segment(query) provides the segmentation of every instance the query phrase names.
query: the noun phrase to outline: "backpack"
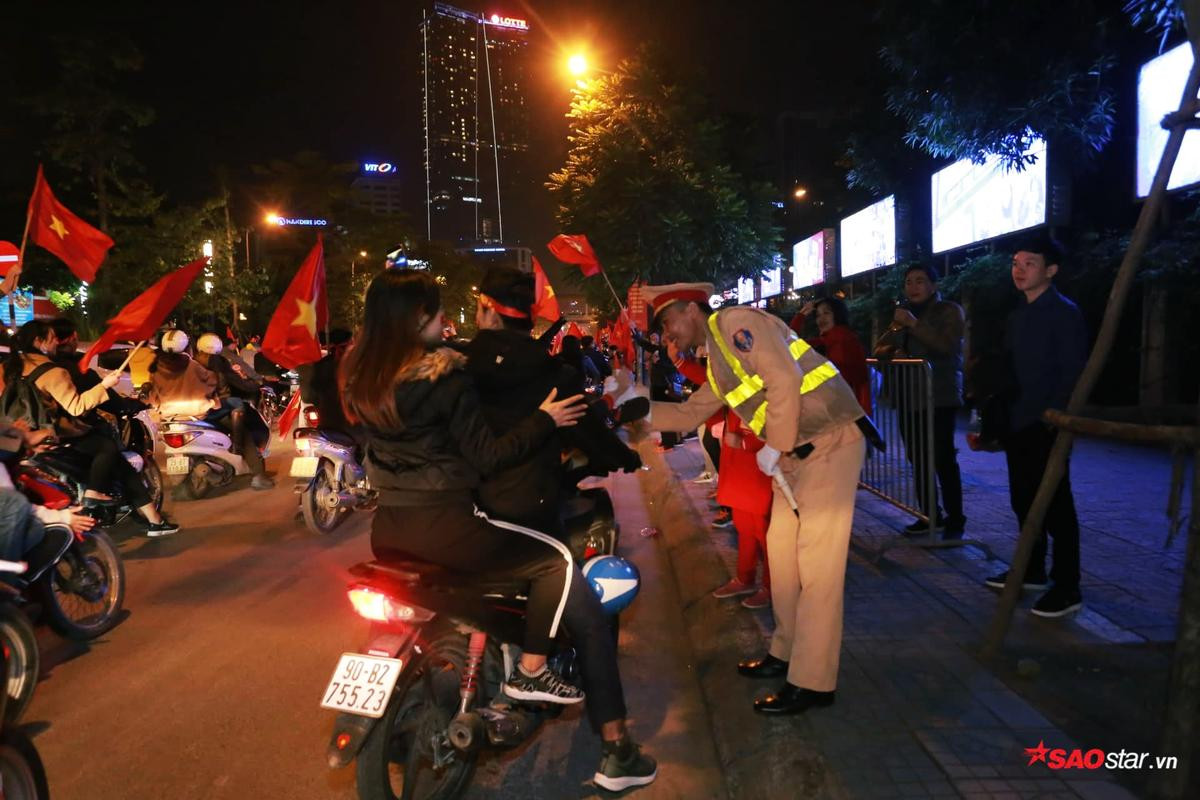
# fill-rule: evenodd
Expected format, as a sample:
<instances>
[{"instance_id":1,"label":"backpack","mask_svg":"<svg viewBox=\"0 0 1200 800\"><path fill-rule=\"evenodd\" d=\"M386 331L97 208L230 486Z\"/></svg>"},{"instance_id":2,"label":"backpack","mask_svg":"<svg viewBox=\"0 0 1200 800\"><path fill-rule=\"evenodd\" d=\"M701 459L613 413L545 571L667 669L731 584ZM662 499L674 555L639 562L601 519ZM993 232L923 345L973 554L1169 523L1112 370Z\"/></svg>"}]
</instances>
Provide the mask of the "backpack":
<instances>
[{"instance_id":1,"label":"backpack","mask_svg":"<svg viewBox=\"0 0 1200 800\"><path fill-rule=\"evenodd\" d=\"M17 379L8 384L0 395L0 417L13 421L26 421L32 430L54 427L55 420L53 415L48 411L35 384L40 377L51 369L60 368L57 364L50 362L38 366L28 375Z\"/></svg>"}]
</instances>

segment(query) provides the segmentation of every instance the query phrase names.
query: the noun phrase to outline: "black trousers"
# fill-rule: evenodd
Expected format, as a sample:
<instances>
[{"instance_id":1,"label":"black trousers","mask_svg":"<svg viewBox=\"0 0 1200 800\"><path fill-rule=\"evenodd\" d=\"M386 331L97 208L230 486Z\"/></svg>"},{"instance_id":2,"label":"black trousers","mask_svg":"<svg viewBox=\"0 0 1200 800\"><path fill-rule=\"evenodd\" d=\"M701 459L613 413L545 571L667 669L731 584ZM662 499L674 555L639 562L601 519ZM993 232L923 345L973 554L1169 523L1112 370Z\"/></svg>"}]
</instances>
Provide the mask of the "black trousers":
<instances>
[{"instance_id":1,"label":"black trousers","mask_svg":"<svg viewBox=\"0 0 1200 800\"><path fill-rule=\"evenodd\" d=\"M720 469L720 456L721 446L720 442L706 425L702 439L702 445L707 453L718 473Z\"/></svg>"},{"instance_id":2,"label":"black trousers","mask_svg":"<svg viewBox=\"0 0 1200 800\"><path fill-rule=\"evenodd\" d=\"M934 471L941 490L941 499L945 509L945 517L949 520L959 522L963 520L963 497L961 476L954 439L958 409L954 407L940 407L934 409L933 422L933 453ZM934 508L929 508L929 488L926 481L928 472L926 441L927 431L925 414L918 410L902 410L900 415L901 431L908 460L914 467L918 502L923 512L933 518L941 516L934 496Z\"/></svg>"},{"instance_id":3,"label":"black trousers","mask_svg":"<svg viewBox=\"0 0 1200 800\"><path fill-rule=\"evenodd\" d=\"M465 504L416 507L380 506L375 513L371 536L372 551L379 560L407 556L436 563L456 571L530 581L526 613L525 653L547 655L561 625L567 629L578 654L589 717L595 727L627 716L612 633L597 596L573 562L569 551L564 544L538 531L486 517Z\"/></svg>"},{"instance_id":4,"label":"black trousers","mask_svg":"<svg viewBox=\"0 0 1200 800\"><path fill-rule=\"evenodd\" d=\"M91 456L91 460L86 489L107 494L111 491L114 484L119 482L129 503L135 507L140 507L152 502L149 494L137 473L121 454L120 446L112 435L100 428L95 428L84 435L70 440L72 449L76 452Z\"/></svg>"},{"instance_id":5,"label":"black trousers","mask_svg":"<svg viewBox=\"0 0 1200 800\"><path fill-rule=\"evenodd\" d=\"M1048 546L1048 535L1054 539L1053 562L1050 574L1055 586L1070 590L1078 590L1080 581L1080 530L1070 485L1068 468L1056 490L1046 515L1044 526L1035 543L1027 573L1031 577L1039 577L1045 573L1045 562ZM1039 422L1020 431L1010 434L1006 441L1006 454L1009 476L1011 505L1022 528L1041 482L1055 437L1055 431L1047 428Z\"/></svg>"}]
</instances>

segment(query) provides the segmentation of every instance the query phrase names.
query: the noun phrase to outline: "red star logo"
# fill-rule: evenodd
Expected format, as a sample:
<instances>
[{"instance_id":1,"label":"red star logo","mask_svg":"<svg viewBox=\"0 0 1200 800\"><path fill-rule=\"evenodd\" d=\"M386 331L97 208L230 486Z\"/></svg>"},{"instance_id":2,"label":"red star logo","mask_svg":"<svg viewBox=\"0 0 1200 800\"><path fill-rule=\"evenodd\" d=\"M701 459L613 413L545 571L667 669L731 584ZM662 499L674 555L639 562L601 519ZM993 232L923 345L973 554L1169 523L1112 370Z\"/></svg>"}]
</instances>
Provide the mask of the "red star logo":
<instances>
[{"instance_id":1,"label":"red star logo","mask_svg":"<svg viewBox=\"0 0 1200 800\"><path fill-rule=\"evenodd\" d=\"M1025 748L1025 753L1030 759L1027 766L1031 765L1038 761L1046 764L1046 757L1049 749L1044 746L1044 741L1040 740L1039 745L1035 748Z\"/></svg>"}]
</instances>

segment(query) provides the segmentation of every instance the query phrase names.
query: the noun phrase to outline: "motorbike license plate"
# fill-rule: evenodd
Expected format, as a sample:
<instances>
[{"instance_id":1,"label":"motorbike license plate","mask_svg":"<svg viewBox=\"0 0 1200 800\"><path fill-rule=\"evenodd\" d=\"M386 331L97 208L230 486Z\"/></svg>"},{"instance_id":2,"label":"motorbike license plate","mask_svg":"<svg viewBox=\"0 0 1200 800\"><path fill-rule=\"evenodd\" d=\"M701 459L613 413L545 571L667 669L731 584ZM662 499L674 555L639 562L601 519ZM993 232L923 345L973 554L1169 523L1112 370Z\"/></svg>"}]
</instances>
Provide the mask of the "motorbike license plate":
<instances>
[{"instance_id":1,"label":"motorbike license plate","mask_svg":"<svg viewBox=\"0 0 1200 800\"><path fill-rule=\"evenodd\" d=\"M321 707L379 719L383 715L403 665L402 660L352 653L343 653L323 696Z\"/></svg>"},{"instance_id":2,"label":"motorbike license plate","mask_svg":"<svg viewBox=\"0 0 1200 800\"><path fill-rule=\"evenodd\" d=\"M312 456L295 456L291 463L290 476L300 478L310 478L316 475L320 458Z\"/></svg>"},{"instance_id":3,"label":"motorbike license plate","mask_svg":"<svg viewBox=\"0 0 1200 800\"><path fill-rule=\"evenodd\" d=\"M167 456L167 473L171 475L185 475L189 473L190 467L190 460L188 456Z\"/></svg>"}]
</instances>

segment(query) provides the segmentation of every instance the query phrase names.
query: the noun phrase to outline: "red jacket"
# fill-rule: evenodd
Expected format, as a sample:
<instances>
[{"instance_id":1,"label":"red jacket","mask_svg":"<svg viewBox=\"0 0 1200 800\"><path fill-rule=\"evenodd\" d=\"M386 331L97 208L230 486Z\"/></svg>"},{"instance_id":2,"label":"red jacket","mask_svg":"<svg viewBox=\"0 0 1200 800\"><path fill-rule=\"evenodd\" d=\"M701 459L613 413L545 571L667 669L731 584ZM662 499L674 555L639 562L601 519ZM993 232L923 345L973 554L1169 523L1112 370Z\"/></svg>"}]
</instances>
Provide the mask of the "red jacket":
<instances>
[{"instance_id":1,"label":"red jacket","mask_svg":"<svg viewBox=\"0 0 1200 800\"><path fill-rule=\"evenodd\" d=\"M868 415L872 414L870 383L865 351L855 332L846 325L836 325L826 333L805 339L808 343L823 353L834 365L853 390L861 406ZM806 318L798 312L788 324L798 335L802 336Z\"/></svg>"},{"instance_id":2,"label":"red jacket","mask_svg":"<svg viewBox=\"0 0 1200 800\"><path fill-rule=\"evenodd\" d=\"M735 413L726 414L725 429L721 446L720 474L717 499L717 504L759 515L766 515L770 513L772 502L772 480L760 470L755 455L766 444L744 426Z\"/></svg>"}]
</instances>

